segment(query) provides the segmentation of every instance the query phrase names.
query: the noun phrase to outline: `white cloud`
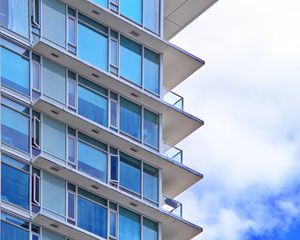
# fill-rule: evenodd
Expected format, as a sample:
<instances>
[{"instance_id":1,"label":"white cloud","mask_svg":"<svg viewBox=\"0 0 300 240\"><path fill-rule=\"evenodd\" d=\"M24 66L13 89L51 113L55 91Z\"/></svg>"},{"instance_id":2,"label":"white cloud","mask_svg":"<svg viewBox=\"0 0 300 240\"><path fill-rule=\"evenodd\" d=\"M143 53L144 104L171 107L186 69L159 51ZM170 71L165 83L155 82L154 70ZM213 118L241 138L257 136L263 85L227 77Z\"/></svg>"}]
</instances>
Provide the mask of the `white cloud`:
<instances>
[{"instance_id":1,"label":"white cloud","mask_svg":"<svg viewBox=\"0 0 300 240\"><path fill-rule=\"evenodd\" d=\"M186 110L205 120L205 126L179 145L184 149L185 163L203 173L206 178L178 199L184 202L185 217L204 227L204 233L195 239L210 240L244 240L243 234L248 231L263 232L277 227L284 221L288 226L293 218L300 212L300 204L288 198L282 199L280 194L295 183L299 173L300 162L297 157L300 151L299 127L300 117L299 113L300 105L300 71L300 33L298 25L300 21L300 0L239 0L221 0L206 12L174 39L174 43L206 60L206 65L174 90L185 97ZM270 198L278 198L273 207L267 202ZM195 206L200 210L195 215Z\"/></svg>"}]
</instances>

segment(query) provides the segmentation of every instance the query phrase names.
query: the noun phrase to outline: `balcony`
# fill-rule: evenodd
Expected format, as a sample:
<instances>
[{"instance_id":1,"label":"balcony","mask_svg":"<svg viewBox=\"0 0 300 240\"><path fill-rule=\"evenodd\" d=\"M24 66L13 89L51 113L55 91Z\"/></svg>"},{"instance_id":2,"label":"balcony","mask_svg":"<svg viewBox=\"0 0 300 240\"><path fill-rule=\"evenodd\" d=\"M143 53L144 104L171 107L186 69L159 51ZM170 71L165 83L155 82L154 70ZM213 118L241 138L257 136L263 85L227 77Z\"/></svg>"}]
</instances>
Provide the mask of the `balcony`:
<instances>
[{"instance_id":1,"label":"balcony","mask_svg":"<svg viewBox=\"0 0 300 240\"><path fill-rule=\"evenodd\" d=\"M165 196L163 196L163 204L162 208L171 213L179 217L182 217L182 209L183 211L182 203L179 202L173 199L169 198Z\"/></svg>"},{"instance_id":2,"label":"balcony","mask_svg":"<svg viewBox=\"0 0 300 240\"><path fill-rule=\"evenodd\" d=\"M183 164L183 151L177 147L171 146L168 144L164 142L163 145L163 155L170 159L179 163Z\"/></svg>"},{"instance_id":3,"label":"balcony","mask_svg":"<svg viewBox=\"0 0 300 240\"><path fill-rule=\"evenodd\" d=\"M165 93L164 97L164 101L165 101L172 105L181 110L184 110L184 101L183 97L182 97L179 95L171 91L170 91L166 93Z\"/></svg>"}]
</instances>

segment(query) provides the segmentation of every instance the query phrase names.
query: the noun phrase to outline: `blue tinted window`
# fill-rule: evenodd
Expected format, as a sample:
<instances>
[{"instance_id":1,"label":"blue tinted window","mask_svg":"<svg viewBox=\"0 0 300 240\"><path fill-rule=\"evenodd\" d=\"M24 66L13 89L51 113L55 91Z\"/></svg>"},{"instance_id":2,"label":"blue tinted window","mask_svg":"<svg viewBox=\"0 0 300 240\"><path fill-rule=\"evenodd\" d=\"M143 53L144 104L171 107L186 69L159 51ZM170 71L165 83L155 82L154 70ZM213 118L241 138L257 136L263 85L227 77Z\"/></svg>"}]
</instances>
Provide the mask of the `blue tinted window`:
<instances>
[{"instance_id":1,"label":"blue tinted window","mask_svg":"<svg viewBox=\"0 0 300 240\"><path fill-rule=\"evenodd\" d=\"M108 65L108 38L103 34L102 34L86 24L80 21L78 25L78 56L85 61L96 67L107 71Z\"/></svg>"},{"instance_id":2,"label":"blue tinted window","mask_svg":"<svg viewBox=\"0 0 300 240\"><path fill-rule=\"evenodd\" d=\"M157 223L146 218L143 218L143 240L158 240L158 223Z\"/></svg>"},{"instance_id":3,"label":"blue tinted window","mask_svg":"<svg viewBox=\"0 0 300 240\"><path fill-rule=\"evenodd\" d=\"M107 234L107 209L82 197L78 196L78 212L77 216L78 226L101 237L106 238Z\"/></svg>"},{"instance_id":4,"label":"blue tinted window","mask_svg":"<svg viewBox=\"0 0 300 240\"><path fill-rule=\"evenodd\" d=\"M108 108L107 98L104 97L84 87L79 85L78 88L78 110L79 114L101 125L106 126L107 126L108 119L107 106Z\"/></svg>"},{"instance_id":5,"label":"blue tinted window","mask_svg":"<svg viewBox=\"0 0 300 240\"><path fill-rule=\"evenodd\" d=\"M25 209L29 209L29 174L8 165L2 163L1 166L2 166L1 185L2 189L1 190L1 197L3 201L6 201L19 206Z\"/></svg>"},{"instance_id":6,"label":"blue tinted window","mask_svg":"<svg viewBox=\"0 0 300 240\"><path fill-rule=\"evenodd\" d=\"M26 152L29 152L29 118L26 116L7 107L2 105L1 108L1 137L2 143L4 143L10 146Z\"/></svg>"},{"instance_id":7,"label":"blue tinted window","mask_svg":"<svg viewBox=\"0 0 300 240\"><path fill-rule=\"evenodd\" d=\"M145 8L144 15L144 26L148 29L156 33L159 33L159 15L160 17L159 9L160 5L159 7L160 1L158 0L143 0L144 2L144 10Z\"/></svg>"},{"instance_id":8,"label":"blue tinted window","mask_svg":"<svg viewBox=\"0 0 300 240\"><path fill-rule=\"evenodd\" d=\"M144 53L144 74L143 72L144 78L144 87L145 89L157 94L159 93L159 89L160 81L159 82L160 76L160 56L152 51L149 50L145 48Z\"/></svg>"},{"instance_id":9,"label":"blue tinted window","mask_svg":"<svg viewBox=\"0 0 300 240\"><path fill-rule=\"evenodd\" d=\"M115 212L110 212L110 236L112 236L116 237L116 233L117 221L117 216Z\"/></svg>"},{"instance_id":10,"label":"blue tinted window","mask_svg":"<svg viewBox=\"0 0 300 240\"><path fill-rule=\"evenodd\" d=\"M28 0L1 0L0 3L0 24L6 28L7 28L27 38L29 37L29 19L28 12L29 12L28 8L29 4Z\"/></svg>"},{"instance_id":11,"label":"blue tinted window","mask_svg":"<svg viewBox=\"0 0 300 240\"><path fill-rule=\"evenodd\" d=\"M87 144L80 141L78 141L78 169L83 172L102 181L106 182L107 174L107 154Z\"/></svg>"},{"instance_id":12,"label":"blue tinted window","mask_svg":"<svg viewBox=\"0 0 300 240\"><path fill-rule=\"evenodd\" d=\"M103 7L107 7L107 1L109 0L93 0L91 1Z\"/></svg>"},{"instance_id":13,"label":"blue tinted window","mask_svg":"<svg viewBox=\"0 0 300 240\"><path fill-rule=\"evenodd\" d=\"M159 116L145 109L144 110L144 130L143 128L144 134L144 142L148 145L158 148L158 144L159 128Z\"/></svg>"},{"instance_id":14,"label":"blue tinted window","mask_svg":"<svg viewBox=\"0 0 300 240\"><path fill-rule=\"evenodd\" d=\"M141 162L132 157L129 156L125 154L121 154L120 157L120 184L121 186L134 192L140 194L141 192Z\"/></svg>"},{"instance_id":15,"label":"blue tinted window","mask_svg":"<svg viewBox=\"0 0 300 240\"><path fill-rule=\"evenodd\" d=\"M122 240L138 240L142 239L140 237L141 228L140 230L140 216L137 214L124 208L120 207L119 210L119 239Z\"/></svg>"},{"instance_id":16,"label":"blue tinted window","mask_svg":"<svg viewBox=\"0 0 300 240\"><path fill-rule=\"evenodd\" d=\"M141 24L142 22L142 0L123 0L121 1L120 2L120 13L124 16L132 20L137 23Z\"/></svg>"},{"instance_id":17,"label":"blue tinted window","mask_svg":"<svg viewBox=\"0 0 300 240\"><path fill-rule=\"evenodd\" d=\"M1 240L29 240L29 232L23 229L6 222L2 221L1 222Z\"/></svg>"},{"instance_id":18,"label":"blue tinted window","mask_svg":"<svg viewBox=\"0 0 300 240\"><path fill-rule=\"evenodd\" d=\"M140 139L141 139L141 107L123 98L121 98L120 103L120 130L124 132L135 138Z\"/></svg>"},{"instance_id":19,"label":"blue tinted window","mask_svg":"<svg viewBox=\"0 0 300 240\"><path fill-rule=\"evenodd\" d=\"M152 201L153 202L157 203L158 201L158 170L155 168L146 164L144 164L143 177L143 192L144 198L145 198Z\"/></svg>"},{"instance_id":20,"label":"blue tinted window","mask_svg":"<svg viewBox=\"0 0 300 240\"><path fill-rule=\"evenodd\" d=\"M142 46L122 36L121 35L120 50L120 76L135 84L139 86L141 86L141 77L142 73L141 69L142 63ZM127 2L131 2L129 1L124 1Z\"/></svg>"},{"instance_id":21,"label":"blue tinted window","mask_svg":"<svg viewBox=\"0 0 300 240\"><path fill-rule=\"evenodd\" d=\"M29 61L25 58L13 52L6 49L7 48L2 48L0 49L1 55L1 80L3 85L25 95L29 95ZM16 71L15 66L18 66L18 71Z\"/></svg>"}]
</instances>

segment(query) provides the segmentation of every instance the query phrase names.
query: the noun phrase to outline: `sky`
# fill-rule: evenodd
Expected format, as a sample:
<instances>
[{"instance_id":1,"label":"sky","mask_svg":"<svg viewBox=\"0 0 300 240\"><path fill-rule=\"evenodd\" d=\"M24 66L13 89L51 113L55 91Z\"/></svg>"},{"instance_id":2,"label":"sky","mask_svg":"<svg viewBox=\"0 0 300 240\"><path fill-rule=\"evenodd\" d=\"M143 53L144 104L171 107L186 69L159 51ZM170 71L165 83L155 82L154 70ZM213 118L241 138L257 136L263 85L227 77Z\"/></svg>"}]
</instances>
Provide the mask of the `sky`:
<instances>
[{"instance_id":1,"label":"sky","mask_svg":"<svg viewBox=\"0 0 300 240\"><path fill-rule=\"evenodd\" d=\"M184 150L184 163L204 174L204 179L176 198L183 203L184 218L201 226L205 230L193 240L300 240L300 124L300 31L300 0L220 0L218 2L174 38L172 42L206 61L206 65L173 90L185 98L185 110L205 121L205 125L183 141L177 146Z\"/></svg>"}]
</instances>

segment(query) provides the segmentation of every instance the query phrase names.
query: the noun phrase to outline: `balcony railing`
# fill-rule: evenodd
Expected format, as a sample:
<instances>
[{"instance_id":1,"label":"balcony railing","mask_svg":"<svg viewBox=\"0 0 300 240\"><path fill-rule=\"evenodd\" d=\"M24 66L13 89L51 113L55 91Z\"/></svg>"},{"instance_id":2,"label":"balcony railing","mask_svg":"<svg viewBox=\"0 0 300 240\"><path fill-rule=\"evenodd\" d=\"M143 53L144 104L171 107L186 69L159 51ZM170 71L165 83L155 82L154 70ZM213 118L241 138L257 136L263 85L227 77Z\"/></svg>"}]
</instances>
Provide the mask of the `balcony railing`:
<instances>
[{"instance_id":1,"label":"balcony railing","mask_svg":"<svg viewBox=\"0 0 300 240\"><path fill-rule=\"evenodd\" d=\"M169 103L177 108L181 109L182 111L184 108L184 101L183 97L182 97L179 95L171 91L169 91L165 93L164 98L164 102L165 100L168 104Z\"/></svg>"},{"instance_id":2,"label":"balcony railing","mask_svg":"<svg viewBox=\"0 0 300 240\"><path fill-rule=\"evenodd\" d=\"M180 149L176 147L172 146L168 145L170 144L164 143L163 146L163 155L164 155L172 160L177 161L175 162L183 163L183 151Z\"/></svg>"},{"instance_id":3,"label":"balcony railing","mask_svg":"<svg viewBox=\"0 0 300 240\"><path fill-rule=\"evenodd\" d=\"M182 217L182 203L179 202L173 199L169 198L165 196L163 196L163 206L162 208L167 211L179 217Z\"/></svg>"}]
</instances>

